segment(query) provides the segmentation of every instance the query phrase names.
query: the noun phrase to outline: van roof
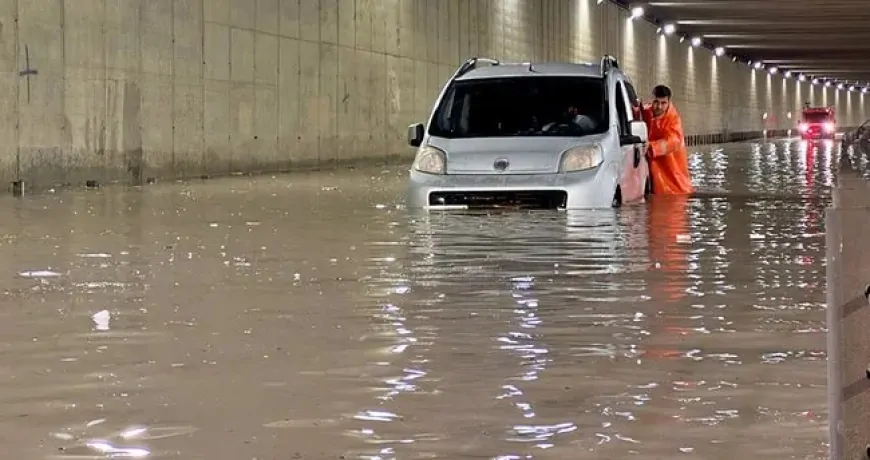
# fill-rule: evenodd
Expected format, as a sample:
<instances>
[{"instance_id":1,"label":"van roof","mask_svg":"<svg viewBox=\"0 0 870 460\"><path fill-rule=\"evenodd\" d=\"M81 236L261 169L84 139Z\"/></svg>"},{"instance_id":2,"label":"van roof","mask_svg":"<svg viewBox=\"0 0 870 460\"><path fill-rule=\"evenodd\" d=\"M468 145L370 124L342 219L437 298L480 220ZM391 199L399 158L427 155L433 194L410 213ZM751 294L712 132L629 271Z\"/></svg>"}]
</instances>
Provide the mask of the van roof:
<instances>
[{"instance_id":1,"label":"van roof","mask_svg":"<svg viewBox=\"0 0 870 460\"><path fill-rule=\"evenodd\" d=\"M483 79L481 78L551 76L570 76L593 77L601 77L600 64L584 63L531 63L531 71L529 63L501 63L497 65L482 66L472 70L458 78L459 81L464 80Z\"/></svg>"}]
</instances>

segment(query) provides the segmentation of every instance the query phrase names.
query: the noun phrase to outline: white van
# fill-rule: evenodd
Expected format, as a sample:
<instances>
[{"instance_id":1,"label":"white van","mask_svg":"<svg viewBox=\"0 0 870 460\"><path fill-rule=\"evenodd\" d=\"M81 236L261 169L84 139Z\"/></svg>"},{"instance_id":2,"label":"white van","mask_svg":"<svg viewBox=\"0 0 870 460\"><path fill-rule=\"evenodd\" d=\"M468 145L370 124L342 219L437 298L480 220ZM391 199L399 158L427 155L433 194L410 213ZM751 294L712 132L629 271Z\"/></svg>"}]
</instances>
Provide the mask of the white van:
<instances>
[{"instance_id":1,"label":"white van","mask_svg":"<svg viewBox=\"0 0 870 460\"><path fill-rule=\"evenodd\" d=\"M459 208L506 205L567 209L609 207L644 199L651 191L648 165L646 160L647 126L632 109L639 104L634 88L613 57L605 55L600 64L580 63L506 63L484 58L471 59L462 65L441 91L427 124L412 124L408 131L408 144L418 149L410 173L406 202L409 208Z\"/></svg>"}]
</instances>

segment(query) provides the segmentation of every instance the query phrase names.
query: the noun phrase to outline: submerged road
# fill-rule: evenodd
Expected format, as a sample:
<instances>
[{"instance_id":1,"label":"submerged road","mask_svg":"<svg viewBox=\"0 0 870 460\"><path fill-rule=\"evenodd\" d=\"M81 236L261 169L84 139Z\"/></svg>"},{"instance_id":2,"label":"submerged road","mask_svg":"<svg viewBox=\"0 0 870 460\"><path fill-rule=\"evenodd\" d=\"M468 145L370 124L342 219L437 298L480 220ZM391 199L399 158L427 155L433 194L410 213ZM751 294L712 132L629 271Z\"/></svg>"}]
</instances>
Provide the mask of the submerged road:
<instances>
[{"instance_id":1,"label":"submerged road","mask_svg":"<svg viewBox=\"0 0 870 460\"><path fill-rule=\"evenodd\" d=\"M837 145L778 142L774 144L732 144L694 157L692 167L701 196L593 212L408 212L401 205L405 173L399 169L224 179L184 184L155 184L139 190L117 188L0 199L0 354L0 441L6 458L157 458L270 459L521 459L620 459L634 453L650 458L783 460L825 457L827 428L824 317L825 286L823 209L827 203Z\"/></svg>"}]
</instances>

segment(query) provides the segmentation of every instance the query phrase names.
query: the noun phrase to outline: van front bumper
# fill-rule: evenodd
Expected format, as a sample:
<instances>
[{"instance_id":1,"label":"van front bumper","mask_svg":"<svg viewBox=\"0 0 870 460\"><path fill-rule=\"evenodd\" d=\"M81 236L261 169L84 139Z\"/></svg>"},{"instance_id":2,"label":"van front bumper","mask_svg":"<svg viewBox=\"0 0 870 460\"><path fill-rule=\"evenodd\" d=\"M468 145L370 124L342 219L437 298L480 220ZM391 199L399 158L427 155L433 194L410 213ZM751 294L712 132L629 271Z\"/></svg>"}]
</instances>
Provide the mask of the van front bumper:
<instances>
[{"instance_id":1,"label":"van front bumper","mask_svg":"<svg viewBox=\"0 0 870 460\"><path fill-rule=\"evenodd\" d=\"M406 200L407 207L433 209L454 207L460 208L503 204L504 200L517 202L548 203L543 206L571 209L580 208L608 208L612 206L618 176L615 172L615 165L602 166L589 170L569 173L535 174L436 175L410 171Z\"/></svg>"}]
</instances>

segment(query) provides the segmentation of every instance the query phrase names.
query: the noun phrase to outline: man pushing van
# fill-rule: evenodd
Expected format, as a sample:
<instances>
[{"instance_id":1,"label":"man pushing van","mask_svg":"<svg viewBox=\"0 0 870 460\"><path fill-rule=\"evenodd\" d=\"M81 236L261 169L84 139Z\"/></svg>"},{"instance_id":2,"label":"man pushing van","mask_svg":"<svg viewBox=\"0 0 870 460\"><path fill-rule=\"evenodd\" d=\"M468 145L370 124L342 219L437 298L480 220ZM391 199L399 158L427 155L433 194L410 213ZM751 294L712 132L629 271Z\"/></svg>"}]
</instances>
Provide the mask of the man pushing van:
<instances>
[{"instance_id":1,"label":"man pushing van","mask_svg":"<svg viewBox=\"0 0 870 460\"><path fill-rule=\"evenodd\" d=\"M642 116L648 128L648 146L647 157L649 161L650 173L653 193L659 195L679 195L690 194L694 192L688 167L687 151L684 140L684 135L680 115L671 102L672 91L667 86L659 85L654 88L652 104L642 106Z\"/></svg>"}]
</instances>

